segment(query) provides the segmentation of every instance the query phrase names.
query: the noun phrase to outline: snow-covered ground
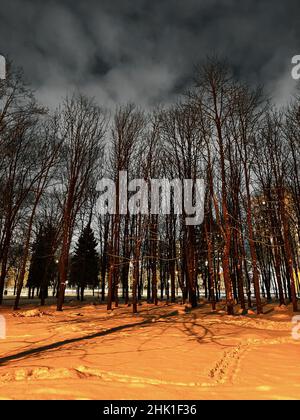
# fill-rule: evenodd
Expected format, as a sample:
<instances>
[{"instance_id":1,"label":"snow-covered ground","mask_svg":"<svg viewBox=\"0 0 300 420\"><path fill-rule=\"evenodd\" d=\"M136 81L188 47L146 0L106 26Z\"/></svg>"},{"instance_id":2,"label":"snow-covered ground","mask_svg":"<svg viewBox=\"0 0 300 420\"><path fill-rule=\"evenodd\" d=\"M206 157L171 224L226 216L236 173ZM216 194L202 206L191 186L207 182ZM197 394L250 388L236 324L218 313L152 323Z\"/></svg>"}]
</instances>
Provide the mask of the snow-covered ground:
<instances>
[{"instance_id":1,"label":"snow-covered ground","mask_svg":"<svg viewBox=\"0 0 300 420\"><path fill-rule=\"evenodd\" d=\"M181 304L169 305L161 304L157 307L145 303L139 307L139 315L132 316L130 307L121 306L108 314L104 305L94 305L90 301L81 306L75 302L68 303L62 313L55 312L55 305L36 310L32 307L24 307L16 314L8 307L0 309L0 314L6 318L7 338L0 340L0 398L5 399L208 399L300 399L300 342L292 338L292 314L289 310L279 311L275 306L267 305L263 310L267 313L260 317L253 315L229 317L221 309L216 313L211 313L208 305L201 306L197 309L187 313Z\"/></svg>"}]
</instances>

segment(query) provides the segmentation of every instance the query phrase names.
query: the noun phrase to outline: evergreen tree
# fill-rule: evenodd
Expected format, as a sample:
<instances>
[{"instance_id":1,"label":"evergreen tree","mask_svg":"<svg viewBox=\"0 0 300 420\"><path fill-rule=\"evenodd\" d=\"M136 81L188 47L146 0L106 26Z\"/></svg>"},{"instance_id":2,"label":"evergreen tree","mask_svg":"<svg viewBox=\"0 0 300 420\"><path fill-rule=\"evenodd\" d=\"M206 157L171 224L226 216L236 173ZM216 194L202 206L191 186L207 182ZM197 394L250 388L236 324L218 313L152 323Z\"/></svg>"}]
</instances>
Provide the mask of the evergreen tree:
<instances>
[{"instance_id":1,"label":"evergreen tree","mask_svg":"<svg viewBox=\"0 0 300 420\"><path fill-rule=\"evenodd\" d=\"M78 300L84 301L84 291L86 287L90 287L94 289L98 283L98 275L99 267L98 260L99 258L96 250L97 244L93 231L88 223L83 231L77 243L74 256L72 258L70 278L70 282L72 285L77 287L77 294Z\"/></svg>"},{"instance_id":2,"label":"evergreen tree","mask_svg":"<svg viewBox=\"0 0 300 420\"><path fill-rule=\"evenodd\" d=\"M32 292L36 289L40 291L40 295L42 298L42 302L48 295L48 287L54 278L56 270L55 257L53 254L53 243L56 233L55 228L49 223L45 226L41 226L36 239L32 247L32 254L28 278L27 285L29 289L29 298Z\"/></svg>"}]
</instances>

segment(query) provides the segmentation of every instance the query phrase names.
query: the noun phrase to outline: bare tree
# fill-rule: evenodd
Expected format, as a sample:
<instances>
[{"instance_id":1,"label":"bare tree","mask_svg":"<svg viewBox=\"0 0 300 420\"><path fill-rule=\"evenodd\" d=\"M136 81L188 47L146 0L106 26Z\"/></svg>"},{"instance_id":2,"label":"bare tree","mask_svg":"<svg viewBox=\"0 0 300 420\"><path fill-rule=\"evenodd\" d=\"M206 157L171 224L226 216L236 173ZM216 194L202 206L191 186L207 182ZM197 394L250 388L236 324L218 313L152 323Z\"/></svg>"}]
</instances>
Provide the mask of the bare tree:
<instances>
[{"instance_id":1,"label":"bare tree","mask_svg":"<svg viewBox=\"0 0 300 420\"><path fill-rule=\"evenodd\" d=\"M68 272L70 247L76 218L81 207L84 203L89 189L90 183L93 179L93 173L101 163L101 159L103 149L106 124L105 123L105 116L101 109L95 105L93 101L81 95L76 95L71 98L67 98L62 107L59 134L63 142L63 159L61 167L61 186L65 198L63 202L62 235L62 242L61 253L59 263L59 286L57 308L58 312L62 310L63 305Z\"/></svg>"}]
</instances>

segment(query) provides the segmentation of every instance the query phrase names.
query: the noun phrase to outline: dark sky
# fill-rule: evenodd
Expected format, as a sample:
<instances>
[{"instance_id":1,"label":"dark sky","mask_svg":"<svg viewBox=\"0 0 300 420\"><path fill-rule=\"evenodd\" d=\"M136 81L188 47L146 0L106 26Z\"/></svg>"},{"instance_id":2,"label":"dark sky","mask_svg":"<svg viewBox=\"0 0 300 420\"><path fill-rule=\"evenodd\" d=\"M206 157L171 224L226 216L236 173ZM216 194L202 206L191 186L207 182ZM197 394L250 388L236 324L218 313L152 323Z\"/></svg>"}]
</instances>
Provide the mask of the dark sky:
<instances>
[{"instance_id":1,"label":"dark sky","mask_svg":"<svg viewBox=\"0 0 300 420\"><path fill-rule=\"evenodd\" d=\"M291 78L291 57L300 53L300 0L142 0L62 0L58 1L10 0L0 0L0 53L8 57L23 68L27 80L37 89L38 97L46 104L52 106L58 103L63 95L77 87L107 106L131 100L146 106L173 101L177 91L191 79L194 64L211 54L216 53L227 57L234 67L235 71L251 83L264 83L276 103L286 102L296 83Z\"/></svg>"}]
</instances>

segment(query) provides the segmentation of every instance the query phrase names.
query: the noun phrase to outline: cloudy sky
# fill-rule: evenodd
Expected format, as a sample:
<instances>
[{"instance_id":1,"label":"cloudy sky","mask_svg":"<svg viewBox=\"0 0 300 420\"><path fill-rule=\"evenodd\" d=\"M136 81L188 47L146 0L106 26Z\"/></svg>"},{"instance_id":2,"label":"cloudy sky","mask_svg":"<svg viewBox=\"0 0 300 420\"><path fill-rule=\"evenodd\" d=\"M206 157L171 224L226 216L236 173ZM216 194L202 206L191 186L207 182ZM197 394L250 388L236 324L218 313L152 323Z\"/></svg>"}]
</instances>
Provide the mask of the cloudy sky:
<instances>
[{"instance_id":1,"label":"cloudy sky","mask_svg":"<svg viewBox=\"0 0 300 420\"><path fill-rule=\"evenodd\" d=\"M277 103L285 103L296 86L291 77L291 57L300 53L300 26L299 22L300 8L299 0L118 0L87 0L83 1L65 0L56 1L12 0L0 0L0 52L23 68L27 80L34 86L41 101L50 106L56 105L66 93L76 88L95 97L101 103L110 106L118 102L134 101L143 106L150 106L160 103L169 103L190 82L194 65L210 54L218 54L228 58L236 72L251 83L265 83L268 92Z\"/></svg>"}]
</instances>

